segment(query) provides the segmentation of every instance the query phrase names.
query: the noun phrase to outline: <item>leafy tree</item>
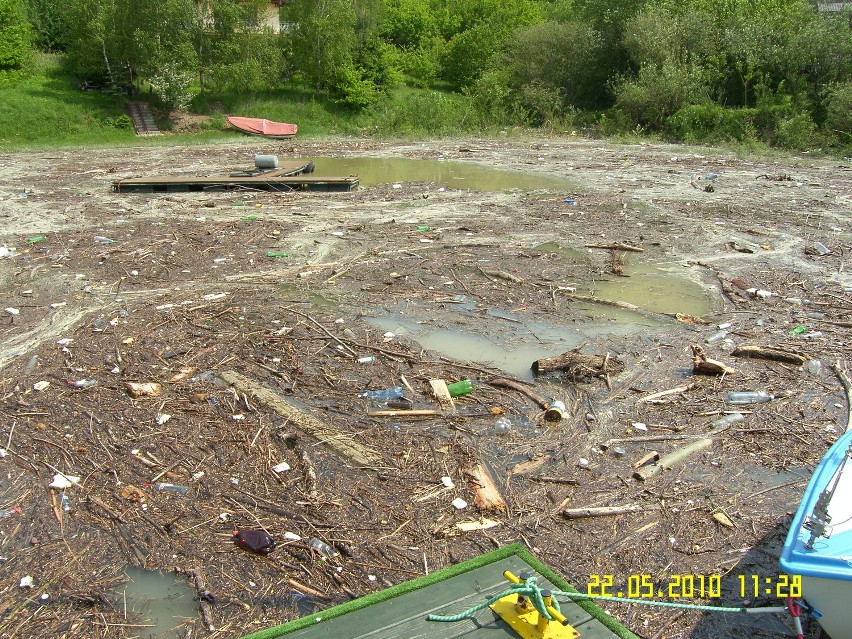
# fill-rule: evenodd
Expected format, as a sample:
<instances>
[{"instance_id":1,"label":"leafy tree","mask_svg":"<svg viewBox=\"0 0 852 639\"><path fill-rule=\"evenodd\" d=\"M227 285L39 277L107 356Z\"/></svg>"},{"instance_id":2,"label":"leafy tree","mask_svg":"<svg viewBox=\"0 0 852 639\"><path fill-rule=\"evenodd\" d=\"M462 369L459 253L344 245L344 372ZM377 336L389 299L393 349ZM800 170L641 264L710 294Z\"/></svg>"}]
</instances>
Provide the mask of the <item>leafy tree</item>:
<instances>
[{"instance_id":1,"label":"leafy tree","mask_svg":"<svg viewBox=\"0 0 852 639\"><path fill-rule=\"evenodd\" d=\"M454 30L454 34L450 37L443 62L443 77L456 87L462 89L471 87L486 68L492 56L497 55L511 39L515 30L541 21L542 14L539 5L531 0L519 0L509 3L496 0L448 0L447 6L451 8L450 19L444 22L445 33Z\"/></svg>"},{"instance_id":2,"label":"leafy tree","mask_svg":"<svg viewBox=\"0 0 852 639\"><path fill-rule=\"evenodd\" d=\"M291 35L292 39L293 54L297 65L307 82L318 91L328 90L339 76L340 70L353 66L353 53L355 46L355 26L356 16L352 3L348 0L293 0L289 8L289 18L295 26Z\"/></svg>"},{"instance_id":3,"label":"leafy tree","mask_svg":"<svg viewBox=\"0 0 852 639\"><path fill-rule=\"evenodd\" d=\"M63 3L59 0L26 0L26 6L29 19L33 31L34 45L41 50L49 52L63 51L68 43L68 27L64 18Z\"/></svg>"},{"instance_id":4,"label":"leafy tree","mask_svg":"<svg viewBox=\"0 0 852 639\"><path fill-rule=\"evenodd\" d=\"M19 0L0 0L0 71L17 71L23 69L31 57L32 53L32 32L23 6Z\"/></svg>"},{"instance_id":5,"label":"leafy tree","mask_svg":"<svg viewBox=\"0 0 852 639\"><path fill-rule=\"evenodd\" d=\"M563 106L570 105L575 107L588 108L599 102L606 78L595 74L596 68L595 62L601 54L601 35L587 23L577 21L572 23L546 22L519 29L514 35L501 61L510 71L511 85L517 90L527 84L537 83L555 91L562 97Z\"/></svg>"},{"instance_id":6,"label":"leafy tree","mask_svg":"<svg viewBox=\"0 0 852 639\"><path fill-rule=\"evenodd\" d=\"M390 43L405 50L419 49L427 45L438 33L438 20L434 12L426 0L385 0L381 17L380 36Z\"/></svg>"}]
</instances>

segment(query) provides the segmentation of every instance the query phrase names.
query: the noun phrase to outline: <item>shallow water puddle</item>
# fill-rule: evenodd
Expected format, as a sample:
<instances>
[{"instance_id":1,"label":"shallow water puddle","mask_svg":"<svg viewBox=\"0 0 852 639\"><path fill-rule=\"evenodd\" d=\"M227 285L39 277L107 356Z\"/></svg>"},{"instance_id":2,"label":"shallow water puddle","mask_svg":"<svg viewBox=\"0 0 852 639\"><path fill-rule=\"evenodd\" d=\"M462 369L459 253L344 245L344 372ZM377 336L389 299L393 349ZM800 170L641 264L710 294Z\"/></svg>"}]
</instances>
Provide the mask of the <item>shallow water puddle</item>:
<instances>
[{"instance_id":1,"label":"shallow water puddle","mask_svg":"<svg viewBox=\"0 0 852 639\"><path fill-rule=\"evenodd\" d=\"M628 334L640 329L649 330L661 327L662 323L623 310L606 308L606 313L578 328L561 327L539 322L521 322L514 313L494 310L486 312L491 318L507 320L505 325L495 330L490 321L487 336L454 328L440 327L414 319L406 319L413 314L410 307L392 316L364 317L366 322L381 329L415 341L427 350L461 361L468 361L493 366L520 379L533 379L531 367L534 361L563 353L598 335ZM624 318L633 315L630 321L615 321L613 317L620 316ZM460 308L466 315L472 311Z\"/></svg>"},{"instance_id":2,"label":"shallow water puddle","mask_svg":"<svg viewBox=\"0 0 852 639\"><path fill-rule=\"evenodd\" d=\"M186 583L184 579L168 574L131 567L127 567L125 571L129 579L115 595L117 608L128 610L128 623L138 624L144 627L134 629L133 636L141 638L176 639L184 636L184 624L186 619L195 619L198 615L198 604L194 598L195 593Z\"/></svg>"},{"instance_id":3,"label":"shallow water puddle","mask_svg":"<svg viewBox=\"0 0 852 639\"><path fill-rule=\"evenodd\" d=\"M606 300L621 301L636 305L646 311L658 313L682 313L700 316L712 309L711 292L698 283L680 274L684 269L676 264L638 264L625 270L628 277L610 275L604 280L598 280L578 286L578 290Z\"/></svg>"},{"instance_id":4,"label":"shallow water puddle","mask_svg":"<svg viewBox=\"0 0 852 639\"><path fill-rule=\"evenodd\" d=\"M517 171L501 170L465 162L434 160L420 160L400 158L361 158L315 158L315 176L322 177L357 175L362 185L409 182L433 182L449 188L491 192L512 189L528 190L549 189L570 191L574 183L562 177Z\"/></svg>"},{"instance_id":5,"label":"shallow water puddle","mask_svg":"<svg viewBox=\"0 0 852 639\"><path fill-rule=\"evenodd\" d=\"M365 315L365 321L385 331L414 340L427 350L461 361L468 361L496 367L520 379L533 379L531 366L536 360L561 354L587 341L614 335L628 335L638 331L651 332L663 329L670 321L663 316L655 317L649 313L684 313L699 316L710 311L713 305L709 292L700 284L654 265L644 265L630 270L634 277L617 277L613 280L596 282L578 287L577 292L606 300L633 303L644 313L585 301L558 300L562 308L570 304L573 311L585 314L587 319L569 327L538 321L527 321L520 314L498 309L477 310L475 302L462 297L456 306L459 317L459 326L439 326L423 318L431 314L422 304L416 303L398 307L389 315ZM485 315L489 318L486 335L460 328L474 318Z\"/></svg>"}]
</instances>

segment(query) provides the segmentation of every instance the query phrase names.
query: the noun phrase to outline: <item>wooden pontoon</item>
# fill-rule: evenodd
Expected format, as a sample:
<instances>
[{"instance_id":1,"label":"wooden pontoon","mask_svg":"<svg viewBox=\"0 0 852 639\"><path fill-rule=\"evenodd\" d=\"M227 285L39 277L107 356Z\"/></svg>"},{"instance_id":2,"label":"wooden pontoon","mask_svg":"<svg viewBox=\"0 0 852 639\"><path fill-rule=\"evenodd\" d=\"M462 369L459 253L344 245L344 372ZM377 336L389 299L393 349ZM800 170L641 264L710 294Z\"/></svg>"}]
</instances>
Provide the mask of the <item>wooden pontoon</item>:
<instances>
[{"instance_id":1,"label":"wooden pontoon","mask_svg":"<svg viewBox=\"0 0 852 639\"><path fill-rule=\"evenodd\" d=\"M274 170L260 171L242 171L226 176L163 176L121 179L113 182L113 190L120 193L141 192L201 192L213 190L241 190L285 191L302 190L333 191L351 191L359 185L358 176L334 177L319 177L309 173L313 167L313 162L291 161L283 163Z\"/></svg>"}]
</instances>

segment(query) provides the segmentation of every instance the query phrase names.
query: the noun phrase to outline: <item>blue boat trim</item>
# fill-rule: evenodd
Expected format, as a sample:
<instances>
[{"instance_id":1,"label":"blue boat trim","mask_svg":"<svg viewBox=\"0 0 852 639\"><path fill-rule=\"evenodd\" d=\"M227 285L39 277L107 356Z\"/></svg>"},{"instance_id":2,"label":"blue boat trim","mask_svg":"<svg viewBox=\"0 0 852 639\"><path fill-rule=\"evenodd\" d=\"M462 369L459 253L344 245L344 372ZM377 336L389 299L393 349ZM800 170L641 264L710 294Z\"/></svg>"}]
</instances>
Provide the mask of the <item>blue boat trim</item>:
<instances>
[{"instance_id":1,"label":"blue boat trim","mask_svg":"<svg viewBox=\"0 0 852 639\"><path fill-rule=\"evenodd\" d=\"M845 581L852 581L852 529L849 520L829 521L827 527L828 536L818 536L814 537L808 525L822 494L834 479L836 472L850 453L852 442L852 430L839 438L822 459L813 473L787 535L780 559L781 568L787 573L811 577ZM852 502L852 493L842 489L835 491L834 498L844 505L846 514L852 512L848 505ZM847 478L852 474L852 460L843 475ZM808 549L808 544L813 536L813 546ZM851 480L845 479L844 483L848 485Z\"/></svg>"}]
</instances>

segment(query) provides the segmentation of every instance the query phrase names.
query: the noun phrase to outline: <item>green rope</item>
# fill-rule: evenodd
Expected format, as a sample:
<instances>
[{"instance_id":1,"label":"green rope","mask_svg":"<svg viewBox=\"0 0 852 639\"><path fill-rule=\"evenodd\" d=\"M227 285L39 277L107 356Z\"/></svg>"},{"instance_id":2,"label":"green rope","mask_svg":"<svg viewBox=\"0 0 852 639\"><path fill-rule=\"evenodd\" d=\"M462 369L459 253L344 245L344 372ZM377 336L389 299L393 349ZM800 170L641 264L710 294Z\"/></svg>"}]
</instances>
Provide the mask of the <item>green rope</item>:
<instances>
[{"instance_id":1,"label":"green rope","mask_svg":"<svg viewBox=\"0 0 852 639\"><path fill-rule=\"evenodd\" d=\"M548 612L544 603L540 587L535 583L537 578L533 576L505 591L490 598L484 603L472 607L462 613L454 615L441 615L431 614L427 616L427 620L447 622L455 622L469 617L504 597L511 595L523 595L531 599L537 611L548 620L552 620L552 616ZM646 600L631 598L603 596L593 596L576 592L553 590L552 595L566 596L572 599L588 600L599 599L616 602L622 602L636 604L714 612L753 613L760 609L749 609L742 607L727 607ZM556 599L552 599L551 606L559 612L559 604Z\"/></svg>"}]
</instances>

